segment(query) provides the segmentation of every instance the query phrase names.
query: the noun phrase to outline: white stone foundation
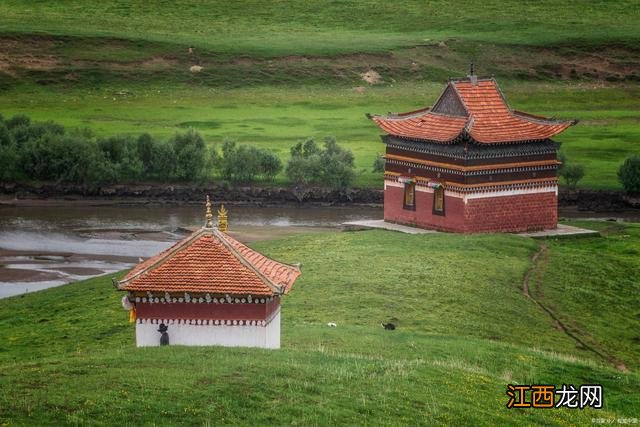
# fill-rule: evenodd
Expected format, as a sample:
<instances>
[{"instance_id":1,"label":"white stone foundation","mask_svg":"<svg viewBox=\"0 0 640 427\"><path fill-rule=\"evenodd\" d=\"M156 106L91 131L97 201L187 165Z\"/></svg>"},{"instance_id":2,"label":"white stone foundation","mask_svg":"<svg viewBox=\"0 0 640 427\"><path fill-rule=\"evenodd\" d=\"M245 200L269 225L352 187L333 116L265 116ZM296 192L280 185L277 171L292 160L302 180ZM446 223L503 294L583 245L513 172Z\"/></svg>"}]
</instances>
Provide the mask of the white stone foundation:
<instances>
[{"instance_id":1,"label":"white stone foundation","mask_svg":"<svg viewBox=\"0 0 640 427\"><path fill-rule=\"evenodd\" d=\"M168 322L169 345L202 346L253 347L275 349L280 348L280 310L278 310L266 326L258 326L200 325L180 324ZM138 347L153 346L159 346L161 335L158 331L159 323L142 322L138 321L136 325L136 343Z\"/></svg>"}]
</instances>

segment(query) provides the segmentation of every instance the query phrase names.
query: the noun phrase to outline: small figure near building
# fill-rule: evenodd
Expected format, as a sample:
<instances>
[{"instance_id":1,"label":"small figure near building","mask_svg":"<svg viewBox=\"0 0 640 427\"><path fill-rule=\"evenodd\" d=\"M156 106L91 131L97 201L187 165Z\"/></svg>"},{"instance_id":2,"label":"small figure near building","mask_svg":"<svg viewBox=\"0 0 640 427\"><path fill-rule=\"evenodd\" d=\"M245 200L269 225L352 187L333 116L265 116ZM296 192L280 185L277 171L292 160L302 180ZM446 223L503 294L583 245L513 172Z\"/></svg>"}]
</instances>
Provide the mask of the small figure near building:
<instances>
[{"instance_id":1,"label":"small figure near building","mask_svg":"<svg viewBox=\"0 0 640 427\"><path fill-rule=\"evenodd\" d=\"M161 253L137 265L117 284L117 289L128 292L123 299L123 306L130 311L130 319L136 323L136 346L180 345L201 346L209 345L259 347L276 349L280 347L280 298L289 292L300 273L298 266L289 265L272 260L237 241L213 225L212 220L211 205L207 196L205 226ZM227 211L222 208L219 212L220 225L226 230Z\"/></svg>"},{"instance_id":2,"label":"small figure near building","mask_svg":"<svg viewBox=\"0 0 640 427\"><path fill-rule=\"evenodd\" d=\"M424 228L464 233L481 232L516 232L554 229L557 225L557 156L558 144L550 139L578 121L550 119L513 110L508 105L494 78L479 78L472 73L465 78L451 79L433 107L404 113L385 115L368 115L386 134L381 137L386 145L384 187L384 221Z\"/></svg>"}]
</instances>

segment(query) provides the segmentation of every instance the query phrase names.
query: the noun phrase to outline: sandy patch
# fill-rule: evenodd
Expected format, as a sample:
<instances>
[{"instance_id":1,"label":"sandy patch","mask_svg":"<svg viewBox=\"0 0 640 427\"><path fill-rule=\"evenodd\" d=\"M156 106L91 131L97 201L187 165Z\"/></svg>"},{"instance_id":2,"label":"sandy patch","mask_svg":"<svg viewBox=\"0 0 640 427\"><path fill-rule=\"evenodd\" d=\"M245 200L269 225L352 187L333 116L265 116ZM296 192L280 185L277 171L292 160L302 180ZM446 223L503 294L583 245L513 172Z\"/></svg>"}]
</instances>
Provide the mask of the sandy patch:
<instances>
[{"instance_id":1,"label":"sandy patch","mask_svg":"<svg viewBox=\"0 0 640 427\"><path fill-rule=\"evenodd\" d=\"M374 70L370 70L360 75L362 76L360 77L366 82L370 84L378 84L382 83L382 78L380 74Z\"/></svg>"},{"instance_id":2,"label":"sandy patch","mask_svg":"<svg viewBox=\"0 0 640 427\"><path fill-rule=\"evenodd\" d=\"M32 70L49 70L59 67L59 62L52 56L42 56L20 55L16 55L0 54L0 70L7 70L14 67Z\"/></svg>"}]
</instances>

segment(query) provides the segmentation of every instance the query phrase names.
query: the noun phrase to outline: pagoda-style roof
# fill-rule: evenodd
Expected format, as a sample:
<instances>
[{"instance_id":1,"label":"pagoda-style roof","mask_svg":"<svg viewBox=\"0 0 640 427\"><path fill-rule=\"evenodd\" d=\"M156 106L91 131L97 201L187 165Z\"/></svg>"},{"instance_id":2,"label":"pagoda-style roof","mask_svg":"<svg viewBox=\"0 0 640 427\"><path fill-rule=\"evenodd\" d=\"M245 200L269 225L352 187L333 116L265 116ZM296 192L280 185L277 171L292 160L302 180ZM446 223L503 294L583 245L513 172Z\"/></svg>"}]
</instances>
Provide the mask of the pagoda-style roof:
<instances>
[{"instance_id":1,"label":"pagoda-style roof","mask_svg":"<svg viewBox=\"0 0 640 427\"><path fill-rule=\"evenodd\" d=\"M253 250L214 227L204 227L159 254L135 266L117 285L120 290L132 291L167 292L189 292L228 295L270 296L288 293L300 273L300 268L275 261Z\"/></svg>"},{"instance_id":2,"label":"pagoda-style roof","mask_svg":"<svg viewBox=\"0 0 640 427\"><path fill-rule=\"evenodd\" d=\"M474 75L463 79L450 80L445 89L432 108L426 108L406 113L391 114L386 116L374 115L369 116L387 134L402 138L442 143L453 143L466 135L479 144L495 144L546 140L558 134L577 122L573 120L556 120L512 110L507 103L496 81L492 78L479 78Z\"/></svg>"}]
</instances>

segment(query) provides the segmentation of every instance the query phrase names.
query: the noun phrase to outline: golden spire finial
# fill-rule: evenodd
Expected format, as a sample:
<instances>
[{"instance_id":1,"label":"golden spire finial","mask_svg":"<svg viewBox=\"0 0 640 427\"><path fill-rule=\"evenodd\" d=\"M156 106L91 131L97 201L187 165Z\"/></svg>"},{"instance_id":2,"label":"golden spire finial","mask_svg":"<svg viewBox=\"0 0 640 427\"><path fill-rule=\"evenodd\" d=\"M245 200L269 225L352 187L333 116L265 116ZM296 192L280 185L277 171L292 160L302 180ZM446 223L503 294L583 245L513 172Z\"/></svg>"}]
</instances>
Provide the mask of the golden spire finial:
<instances>
[{"instance_id":1,"label":"golden spire finial","mask_svg":"<svg viewBox=\"0 0 640 427\"><path fill-rule=\"evenodd\" d=\"M206 212L205 216L206 220L206 224L205 227L207 228L211 228L213 227L212 218L213 220L213 215L211 209L211 204L209 196L207 194L206 199L206 205L205 203L206 208Z\"/></svg>"},{"instance_id":2,"label":"golden spire finial","mask_svg":"<svg viewBox=\"0 0 640 427\"><path fill-rule=\"evenodd\" d=\"M222 232L226 232L228 228L227 214L227 210L225 209L224 205L221 205L221 206L217 213L218 215L218 229Z\"/></svg>"}]
</instances>

